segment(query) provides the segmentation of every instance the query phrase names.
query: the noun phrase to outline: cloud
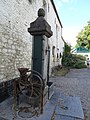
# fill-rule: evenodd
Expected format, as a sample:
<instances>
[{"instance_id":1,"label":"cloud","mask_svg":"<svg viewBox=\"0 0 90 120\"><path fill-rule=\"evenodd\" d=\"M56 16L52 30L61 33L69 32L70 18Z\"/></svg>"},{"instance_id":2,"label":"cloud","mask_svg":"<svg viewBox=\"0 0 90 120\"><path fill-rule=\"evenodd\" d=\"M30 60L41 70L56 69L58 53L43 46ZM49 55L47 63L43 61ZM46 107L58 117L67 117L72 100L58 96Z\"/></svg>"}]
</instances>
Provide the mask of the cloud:
<instances>
[{"instance_id":1,"label":"cloud","mask_svg":"<svg viewBox=\"0 0 90 120\"><path fill-rule=\"evenodd\" d=\"M63 28L62 34L65 41L70 44L70 45L74 47L76 44L76 37L81 30L81 28L79 27L66 27L68 28Z\"/></svg>"}]
</instances>

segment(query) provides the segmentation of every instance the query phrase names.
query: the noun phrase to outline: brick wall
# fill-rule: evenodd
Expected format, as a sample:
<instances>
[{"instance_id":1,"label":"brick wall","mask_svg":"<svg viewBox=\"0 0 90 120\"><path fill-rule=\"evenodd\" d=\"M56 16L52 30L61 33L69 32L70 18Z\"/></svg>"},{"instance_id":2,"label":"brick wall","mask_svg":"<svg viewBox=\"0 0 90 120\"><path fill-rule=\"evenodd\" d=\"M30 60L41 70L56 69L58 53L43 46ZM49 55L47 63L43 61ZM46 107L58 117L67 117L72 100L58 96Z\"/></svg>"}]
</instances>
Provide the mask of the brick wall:
<instances>
[{"instance_id":1,"label":"brick wall","mask_svg":"<svg viewBox=\"0 0 90 120\"><path fill-rule=\"evenodd\" d=\"M0 102L1 102L12 95L13 95L13 86L12 82L14 81L11 80L9 81L8 81L0 83Z\"/></svg>"}]
</instances>

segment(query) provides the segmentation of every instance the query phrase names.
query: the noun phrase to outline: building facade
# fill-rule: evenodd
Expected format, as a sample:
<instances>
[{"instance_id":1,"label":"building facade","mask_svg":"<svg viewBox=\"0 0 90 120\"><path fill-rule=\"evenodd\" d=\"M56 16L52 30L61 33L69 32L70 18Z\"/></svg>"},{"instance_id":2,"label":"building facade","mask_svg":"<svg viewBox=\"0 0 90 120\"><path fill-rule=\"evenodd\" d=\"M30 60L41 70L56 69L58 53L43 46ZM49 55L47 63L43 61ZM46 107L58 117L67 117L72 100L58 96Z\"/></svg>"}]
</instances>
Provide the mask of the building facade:
<instances>
[{"instance_id":1,"label":"building facade","mask_svg":"<svg viewBox=\"0 0 90 120\"><path fill-rule=\"evenodd\" d=\"M44 8L45 12L45 18L50 25L53 32L53 36L51 37L49 41L50 53L50 73L52 68L52 67L56 66L60 64L61 64L60 59L61 55L63 54L63 50L64 44L62 37L62 25L57 13L53 0L12 0L1 0L0 3L0 82L10 80L18 76L19 74L17 68L24 67L31 68L32 49L32 36L29 34L27 29L30 27L30 23L34 21L37 17L37 12L39 8Z\"/></svg>"}]
</instances>

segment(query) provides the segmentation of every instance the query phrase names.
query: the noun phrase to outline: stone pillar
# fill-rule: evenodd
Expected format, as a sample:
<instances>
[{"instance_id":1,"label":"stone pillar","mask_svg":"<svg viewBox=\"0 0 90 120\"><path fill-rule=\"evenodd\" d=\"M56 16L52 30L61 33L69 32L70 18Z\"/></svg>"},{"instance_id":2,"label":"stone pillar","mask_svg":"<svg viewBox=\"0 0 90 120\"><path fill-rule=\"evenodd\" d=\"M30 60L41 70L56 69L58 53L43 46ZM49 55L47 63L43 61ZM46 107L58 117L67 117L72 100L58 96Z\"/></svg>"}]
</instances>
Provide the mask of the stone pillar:
<instances>
[{"instance_id":1,"label":"stone pillar","mask_svg":"<svg viewBox=\"0 0 90 120\"><path fill-rule=\"evenodd\" d=\"M46 75L48 75L47 71L48 73L48 45L49 47L48 42L49 39L47 38L50 38L52 35L53 34L51 30L51 27L44 18L45 14L45 12L41 7L38 11L38 16L36 20L34 22L30 23L30 28L28 28L28 31L33 37L32 53L32 70L34 70L40 73L45 83L45 88L47 88L47 82L48 76ZM49 90L47 89L45 89L45 94L46 92L47 91Z\"/></svg>"}]
</instances>

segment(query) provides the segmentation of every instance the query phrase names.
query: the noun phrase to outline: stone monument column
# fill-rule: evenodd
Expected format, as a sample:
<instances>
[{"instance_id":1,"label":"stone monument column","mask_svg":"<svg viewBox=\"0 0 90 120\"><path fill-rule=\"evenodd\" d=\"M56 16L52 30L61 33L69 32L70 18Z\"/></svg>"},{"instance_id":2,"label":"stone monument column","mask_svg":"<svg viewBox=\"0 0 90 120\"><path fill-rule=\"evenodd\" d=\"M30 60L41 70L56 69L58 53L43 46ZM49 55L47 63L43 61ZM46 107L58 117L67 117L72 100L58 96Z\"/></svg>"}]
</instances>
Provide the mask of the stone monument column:
<instances>
[{"instance_id":1,"label":"stone monument column","mask_svg":"<svg viewBox=\"0 0 90 120\"><path fill-rule=\"evenodd\" d=\"M48 42L49 39L47 38L50 38L52 35L53 34L51 30L51 27L45 19L44 20L45 13L44 9L40 8L38 11L38 16L36 20L34 22L30 23L30 28L28 28L28 32L33 36L32 53L32 70L34 70L40 73L44 81L45 85L45 90L44 92L48 94L48 90L47 83L48 75L47 77L48 73L47 74L48 70L48 45L49 47Z\"/></svg>"}]
</instances>

